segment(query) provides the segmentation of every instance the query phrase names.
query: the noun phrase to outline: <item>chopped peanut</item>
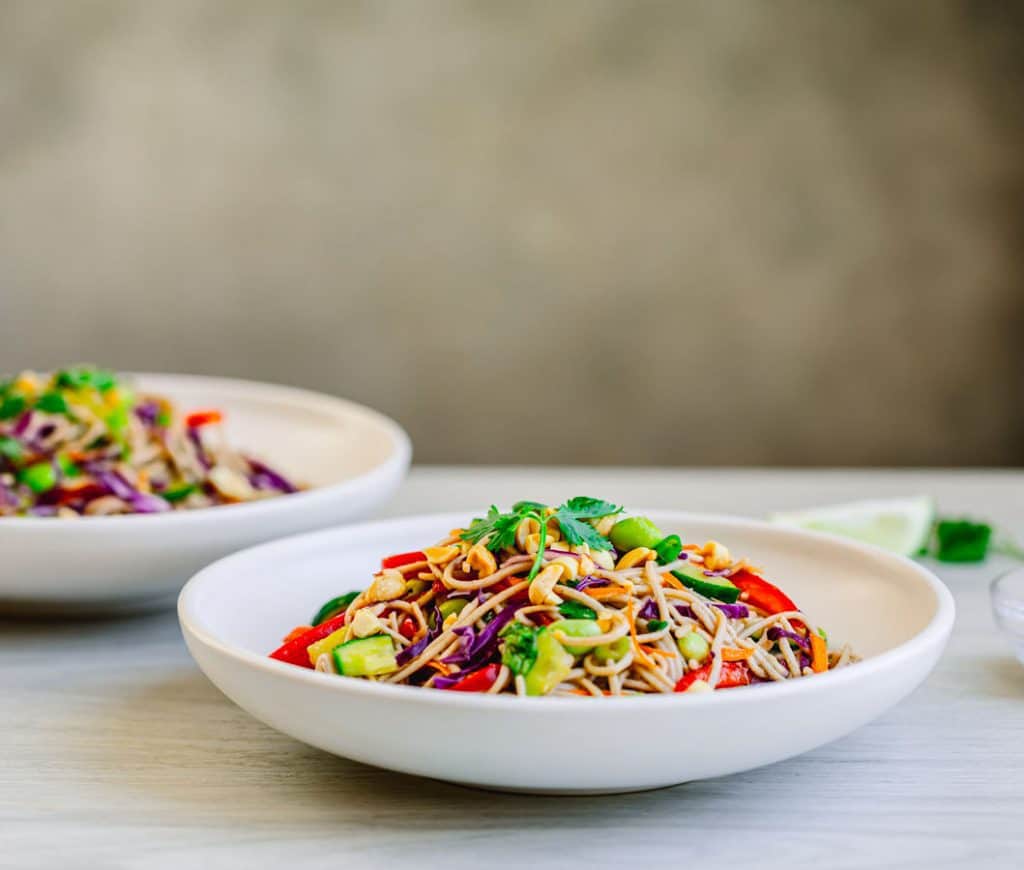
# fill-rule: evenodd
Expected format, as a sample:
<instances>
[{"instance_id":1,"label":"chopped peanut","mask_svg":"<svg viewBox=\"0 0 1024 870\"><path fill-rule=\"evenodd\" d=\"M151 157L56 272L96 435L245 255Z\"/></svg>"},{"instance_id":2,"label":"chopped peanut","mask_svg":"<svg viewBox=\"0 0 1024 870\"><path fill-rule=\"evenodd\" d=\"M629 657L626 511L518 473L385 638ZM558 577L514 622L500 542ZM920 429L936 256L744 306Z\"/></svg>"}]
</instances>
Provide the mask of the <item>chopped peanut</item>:
<instances>
[{"instance_id":1,"label":"chopped peanut","mask_svg":"<svg viewBox=\"0 0 1024 870\"><path fill-rule=\"evenodd\" d=\"M452 545L440 547L426 547L423 552L429 562L433 564L445 565L457 556L460 551L459 547Z\"/></svg>"},{"instance_id":2,"label":"chopped peanut","mask_svg":"<svg viewBox=\"0 0 1024 870\"><path fill-rule=\"evenodd\" d=\"M382 629L382 623L374 613L368 608L364 608L357 611L351 623L351 634L358 638L361 638L380 633Z\"/></svg>"},{"instance_id":3,"label":"chopped peanut","mask_svg":"<svg viewBox=\"0 0 1024 870\"><path fill-rule=\"evenodd\" d=\"M383 602L393 600L402 596L406 589L406 581L401 572L396 569L384 569L375 579L366 592L368 602Z\"/></svg>"},{"instance_id":4,"label":"chopped peanut","mask_svg":"<svg viewBox=\"0 0 1024 870\"><path fill-rule=\"evenodd\" d=\"M467 555L466 560L468 567L476 570L480 578L489 576L497 571L497 565L493 554L484 546L478 544L471 549Z\"/></svg>"},{"instance_id":5,"label":"chopped peanut","mask_svg":"<svg viewBox=\"0 0 1024 870\"><path fill-rule=\"evenodd\" d=\"M731 557L727 548L723 545L713 540L709 540L704 545L702 552L704 556L704 565L707 570L719 570L731 566Z\"/></svg>"},{"instance_id":6,"label":"chopped peanut","mask_svg":"<svg viewBox=\"0 0 1024 870\"><path fill-rule=\"evenodd\" d=\"M563 574L564 568L560 565L548 565L539 572L530 585L529 590L529 600L535 605L548 604L558 605L563 600L552 590Z\"/></svg>"}]
</instances>

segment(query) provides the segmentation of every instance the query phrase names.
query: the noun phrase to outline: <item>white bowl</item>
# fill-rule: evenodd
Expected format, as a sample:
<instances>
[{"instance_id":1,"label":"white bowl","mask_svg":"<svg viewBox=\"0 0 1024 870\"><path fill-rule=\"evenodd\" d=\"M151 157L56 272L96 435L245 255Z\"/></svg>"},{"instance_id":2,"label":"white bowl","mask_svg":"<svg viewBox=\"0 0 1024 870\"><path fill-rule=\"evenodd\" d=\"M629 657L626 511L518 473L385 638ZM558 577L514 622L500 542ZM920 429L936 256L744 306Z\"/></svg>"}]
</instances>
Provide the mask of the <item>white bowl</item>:
<instances>
[{"instance_id":1,"label":"white bowl","mask_svg":"<svg viewBox=\"0 0 1024 870\"><path fill-rule=\"evenodd\" d=\"M705 694L593 699L475 695L384 684L314 672L266 658L293 625L304 623L326 598L363 586L383 555L422 548L468 520L471 512L363 524L280 541L234 555L203 570L187 584L179 600L179 616L188 648L204 672L232 700L263 722L304 742L336 754L398 771L502 790L568 793L599 793L647 789L737 772L788 758L849 733L887 710L921 683L940 656L954 621L953 597L932 574L909 560L842 539L744 520L654 511L649 514L663 529L700 542L713 537L765 569L838 642L849 640L866 659L856 665L813 677Z\"/></svg>"},{"instance_id":2,"label":"white bowl","mask_svg":"<svg viewBox=\"0 0 1024 870\"><path fill-rule=\"evenodd\" d=\"M408 436L394 421L366 407L337 398L300 389L236 380L193 376L140 374L130 377L139 390L172 397L182 409L218 408L224 411L229 442L261 458L310 490L257 502L161 514L70 518L0 518L0 610L9 611L67 612L135 608L168 599L203 565L234 551L278 537L363 518L393 494L408 468L411 452Z\"/></svg>"}]
</instances>

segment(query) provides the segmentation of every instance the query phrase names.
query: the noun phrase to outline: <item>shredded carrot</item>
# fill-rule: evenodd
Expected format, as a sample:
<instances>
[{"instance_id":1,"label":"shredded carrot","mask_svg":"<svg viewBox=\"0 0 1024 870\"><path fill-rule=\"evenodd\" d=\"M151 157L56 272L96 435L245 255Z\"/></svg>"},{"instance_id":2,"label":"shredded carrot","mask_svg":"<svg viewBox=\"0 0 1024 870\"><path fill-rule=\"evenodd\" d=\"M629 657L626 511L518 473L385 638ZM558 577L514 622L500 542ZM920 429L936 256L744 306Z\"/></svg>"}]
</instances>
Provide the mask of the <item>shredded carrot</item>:
<instances>
[{"instance_id":1,"label":"shredded carrot","mask_svg":"<svg viewBox=\"0 0 1024 870\"><path fill-rule=\"evenodd\" d=\"M632 598L630 598L627 605L627 610L626 614L629 625L630 635L636 658L648 667L654 669L657 665L645 654L643 646L639 643L634 616L634 604Z\"/></svg>"},{"instance_id":2,"label":"shredded carrot","mask_svg":"<svg viewBox=\"0 0 1024 870\"><path fill-rule=\"evenodd\" d=\"M824 639L816 632L809 632L811 645L812 657L811 667L814 672L819 673L826 671L828 666L827 657L827 645Z\"/></svg>"},{"instance_id":3,"label":"shredded carrot","mask_svg":"<svg viewBox=\"0 0 1024 870\"><path fill-rule=\"evenodd\" d=\"M287 643L291 641L312 629L312 626L306 625L298 625L283 638L283 642Z\"/></svg>"},{"instance_id":4,"label":"shredded carrot","mask_svg":"<svg viewBox=\"0 0 1024 870\"><path fill-rule=\"evenodd\" d=\"M586 593L596 600L600 600L624 594L628 594L629 590L622 586L599 587L587 589Z\"/></svg>"},{"instance_id":5,"label":"shredded carrot","mask_svg":"<svg viewBox=\"0 0 1024 870\"><path fill-rule=\"evenodd\" d=\"M683 590L685 588L681 582L673 575L669 571L661 575L662 580L669 585L679 590Z\"/></svg>"},{"instance_id":6,"label":"shredded carrot","mask_svg":"<svg viewBox=\"0 0 1024 870\"><path fill-rule=\"evenodd\" d=\"M435 669L443 676L449 676L451 673L451 669L441 661L437 660L431 660L425 663L426 665Z\"/></svg>"},{"instance_id":7,"label":"shredded carrot","mask_svg":"<svg viewBox=\"0 0 1024 870\"><path fill-rule=\"evenodd\" d=\"M744 648L733 648L723 647L721 650L721 657L723 662L730 662L745 661L753 655L753 650Z\"/></svg>"},{"instance_id":8,"label":"shredded carrot","mask_svg":"<svg viewBox=\"0 0 1024 870\"><path fill-rule=\"evenodd\" d=\"M640 648L646 653L653 655L672 659L677 657L671 652L647 645L640 645Z\"/></svg>"},{"instance_id":9,"label":"shredded carrot","mask_svg":"<svg viewBox=\"0 0 1024 870\"><path fill-rule=\"evenodd\" d=\"M700 551L701 547L699 545L691 544L687 544L682 547L683 550L688 551Z\"/></svg>"}]
</instances>

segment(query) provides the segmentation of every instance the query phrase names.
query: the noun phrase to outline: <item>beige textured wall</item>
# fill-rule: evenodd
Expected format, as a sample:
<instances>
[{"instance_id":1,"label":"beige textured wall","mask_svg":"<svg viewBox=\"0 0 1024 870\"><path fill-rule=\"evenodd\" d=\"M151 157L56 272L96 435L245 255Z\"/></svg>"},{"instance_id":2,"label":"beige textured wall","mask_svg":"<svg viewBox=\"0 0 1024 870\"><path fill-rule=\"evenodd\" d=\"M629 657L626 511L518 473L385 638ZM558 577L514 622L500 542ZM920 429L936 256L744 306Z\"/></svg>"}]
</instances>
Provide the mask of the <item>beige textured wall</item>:
<instances>
[{"instance_id":1,"label":"beige textured wall","mask_svg":"<svg viewBox=\"0 0 1024 870\"><path fill-rule=\"evenodd\" d=\"M408 425L421 461L836 464L999 464L1024 462L1022 205L1021 16L1011 4L935 2L491 2L300 2L203 0L26 2L0 4L0 370L86 359L121 367L222 373L308 385L373 403Z\"/></svg>"}]
</instances>

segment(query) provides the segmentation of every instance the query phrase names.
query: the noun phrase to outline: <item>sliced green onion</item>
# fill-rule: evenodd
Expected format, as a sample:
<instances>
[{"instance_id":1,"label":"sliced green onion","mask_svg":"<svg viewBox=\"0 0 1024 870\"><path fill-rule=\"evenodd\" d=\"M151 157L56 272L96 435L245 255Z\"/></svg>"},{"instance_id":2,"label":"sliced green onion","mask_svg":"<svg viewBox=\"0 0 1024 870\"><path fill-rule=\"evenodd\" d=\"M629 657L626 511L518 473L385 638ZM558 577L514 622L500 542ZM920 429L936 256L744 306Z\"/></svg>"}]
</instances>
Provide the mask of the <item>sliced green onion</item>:
<instances>
[{"instance_id":1,"label":"sliced green onion","mask_svg":"<svg viewBox=\"0 0 1024 870\"><path fill-rule=\"evenodd\" d=\"M182 500L195 492L199 489L198 485L193 483L188 483L172 487L158 494L166 500L173 503Z\"/></svg>"}]
</instances>

